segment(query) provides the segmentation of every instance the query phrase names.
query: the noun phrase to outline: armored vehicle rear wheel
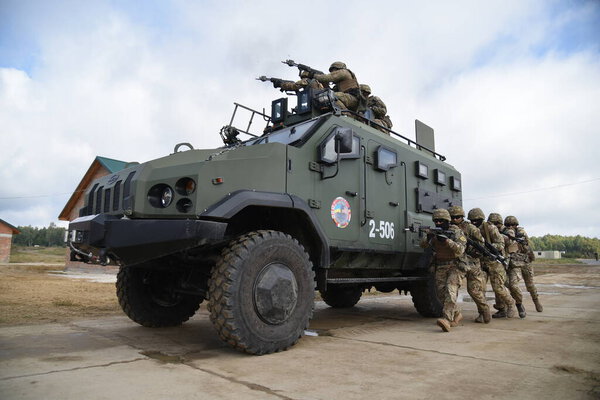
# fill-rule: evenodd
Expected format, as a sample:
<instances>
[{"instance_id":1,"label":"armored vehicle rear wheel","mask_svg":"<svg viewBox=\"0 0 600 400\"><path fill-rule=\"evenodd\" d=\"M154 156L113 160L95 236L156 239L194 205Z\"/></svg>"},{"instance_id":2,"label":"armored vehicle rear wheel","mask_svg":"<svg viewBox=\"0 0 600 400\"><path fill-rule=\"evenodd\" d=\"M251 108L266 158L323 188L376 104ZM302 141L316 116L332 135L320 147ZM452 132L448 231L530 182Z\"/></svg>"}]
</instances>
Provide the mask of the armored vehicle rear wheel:
<instances>
[{"instance_id":1,"label":"armored vehicle rear wheel","mask_svg":"<svg viewBox=\"0 0 600 400\"><path fill-rule=\"evenodd\" d=\"M118 273L116 285L119 304L128 317L141 325L148 327L166 327L180 325L194 315L204 298L198 295L182 294L176 290L186 278L190 272L172 269L153 269L146 267L122 267Z\"/></svg>"},{"instance_id":2,"label":"armored vehicle rear wheel","mask_svg":"<svg viewBox=\"0 0 600 400\"><path fill-rule=\"evenodd\" d=\"M262 230L245 234L234 240L224 249L218 262L213 270L209 285L210 317L221 339L238 349L251 354L266 354L284 350L296 343L307 327L313 312L315 281L311 263L304 249L295 239L281 232L268 230Z\"/></svg>"},{"instance_id":3,"label":"armored vehicle rear wheel","mask_svg":"<svg viewBox=\"0 0 600 400\"><path fill-rule=\"evenodd\" d=\"M327 290L320 293L325 303L331 307L336 308L350 308L357 304L361 297L363 290L361 287L353 285L328 285Z\"/></svg>"},{"instance_id":4,"label":"armored vehicle rear wheel","mask_svg":"<svg viewBox=\"0 0 600 400\"><path fill-rule=\"evenodd\" d=\"M424 317L429 317L438 318L442 316L443 306L438 299L436 291L435 279L433 274L430 275L426 281L421 281L412 285L410 289L413 303L417 311Z\"/></svg>"}]
</instances>

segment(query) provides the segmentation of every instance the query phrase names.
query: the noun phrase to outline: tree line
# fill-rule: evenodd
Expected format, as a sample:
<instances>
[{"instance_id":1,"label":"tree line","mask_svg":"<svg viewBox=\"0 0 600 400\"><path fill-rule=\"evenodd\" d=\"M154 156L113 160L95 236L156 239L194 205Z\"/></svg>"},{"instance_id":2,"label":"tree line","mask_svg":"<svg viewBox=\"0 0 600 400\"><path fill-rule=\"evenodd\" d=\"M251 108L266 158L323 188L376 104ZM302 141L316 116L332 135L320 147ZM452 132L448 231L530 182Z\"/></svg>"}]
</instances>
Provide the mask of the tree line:
<instances>
[{"instance_id":1,"label":"tree line","mask_svg":"<svg viewBox=\"0 0 600 400\"><path fill-rule=\"evenodd\" d=\"M65 247L65 243L64 241L66 229L61 227L56 226L53 222L47 227L40 228L29 226L18 226L17 228L21 234L13 235L12 239L12 243L16 245L27 246L35 246L35 245L47 247Z\"/></svg>"},{"instance_id":2,"label":"tree line","mask_svg":"<svg viewBox=\"0 0 600 400\"><path fill-rule=\"evenodd\" d=\"M596 253L600 253L600 239L584 237L579 235L575 236L570 236L552 235L548 234L541 237L531 237L530 240L532 249L537 251L552 250L564 251L563 257L578 258L593 258Z\"/></svg>"},{"instance_id":3,"label":"tree line","mask_svg":"<svg viewBox=\"0 0 600 400\"><path fill-rule=\"evenodd\" d=\"M570 236L552 235L548 234L541 237L530 237L532 249L537 251L552 250L564 251L563 257L584 258L593 258L596 252L600 252L600 239L584 237L579 235L575 236ZM52 223L48 227L40 228L28 226L19 226L20 234L13 236L13 244L25 246L34 246L36 245L49 247L56 246L64 247L65 228L59 227Z\"/></svg>"}]
</instances>

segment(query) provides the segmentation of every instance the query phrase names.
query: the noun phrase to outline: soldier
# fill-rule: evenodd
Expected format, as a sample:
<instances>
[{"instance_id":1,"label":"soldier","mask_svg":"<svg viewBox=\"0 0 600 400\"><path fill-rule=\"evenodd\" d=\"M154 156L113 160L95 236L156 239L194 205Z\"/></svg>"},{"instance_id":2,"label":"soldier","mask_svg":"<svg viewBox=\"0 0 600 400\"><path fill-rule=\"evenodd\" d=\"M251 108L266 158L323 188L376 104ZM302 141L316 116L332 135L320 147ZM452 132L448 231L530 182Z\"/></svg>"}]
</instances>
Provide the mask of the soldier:
<instances>
[{"instance_id":1,"label":"soldier","mask_svg":"<svg viewBox=\"0 0 600 400\"><path fill-rule=\"evenodd\" d=\"M462 231L458 228L450 224L450 216L447 210L443 209L436 209L433 213L432 218L437 228L441 228L448 232L448 236L444 235L436 235L430 232L421 240L421 247L426 248L432 247L434 252L433 265L435 269L436 292L439 300L443 305L443 318L437 319L437 325L441 327L444 332L449 332L451 328L457 326L463 317L457 304L458 291L464 276L464 271L460 269L463 265L459 262L464 253L466 245L466 239Z\"/></svg>"},{"instance_id":2,"label":"soldier","mask_svg":"<svg viewBox=\"0 0 600 400\"><path fill-rule=\"evenodd\" d=\"M315 74L314 78L323 84L335 83L333 89L338 100L337 104L341 108L356 111L359 105L359 101L360 91L358 82L353 72L346 68L345 63L337 61L332 63L329 69L330 74Z\"/></svg>"},{"instance_id":3,"label":"soldier","mask_svg":"<svg viewBox=\"0 0 600 400\"><path fill-rule=\"evenodd\" d=\"M512 216L507 216L503 222L507 229L503 232L510 239L508 250L510 257L508 276L509 278L509 288L512 296L515 300L517 309L521 318L526 318L526 312L522 303L522 294L518 284L519 279L517 272L520 270L527 289L530 294L533 301L538 312L542 312L543 308L539 300L536 288L533 281L533 269L531 265L531 253L528 236L524 229L518 226L518 221L516 217Z\"/></svg>"},{"instance_id":4,"label":"soldier","mask_svg":"<svg viewBox=\"0 0 600 400\"><path fill-rule=\"evenodd\" d=\"M298 91L302 89L309 87L313 89L323 89L324 87L320 82L313 78L309 78L308 72L302 70L300 73L300 77L301 79L295 82L287 81L277 81L273 82L273 88L279 88L283 91Z\"/></svg>"},{"instance_id":5,"label":"soldier","mask_svg":"<svg viewBox=\"0 0 600 400\"><path fill-rule=\"evenodd\" d=\"M485 293L485 288L487 279L487 275L481 268L479 259L482 255L477 252L473 247L468 245L465 252L464 262L467 264L466 268L467 290L472 299L476 303L479 314L475 321L479 323L483 322L488 323L491 321L491 315L489 307L486 302ZM478 243L483 246L484 240L478 228L464 220L465 213L462 207L458 206L451 206L448 210L453 224L459 227L465 234L467 238Z\"/></svg>"},{"instance_id":6,"label":"soldier","mask_svg":"<svg viewBox=\"0 0 600 400\"><path fill-rule=\"evenodd\" d=\"M512 318L515 316L514 301L504 285L506 278L506 272L504 266L497 260L482 256L481 260L482 268L487 270L493 291L494 291L496 299L496 304L504 304L503 308L491 317L495 318L503 317ZM495 248L504 256L505 242L497 227L492 222L484 222L485 216L483 212L480 208L474 208L468 212L468 218L472 224L478 227L486 243L490 244Z\"/></svg>"},{"instance_id":7,"label":"soldier","mask_svg":"<svg viewBox=\"0 0 600 400\"><path fill-rule=\"evenodd\" d=\"M369 85L363 84L359 85L361 93L366 100L367 107L373 112L374 118L374 122L387 128L390 129L392 128L392 123L390 118L387 114L387 108L385 104L379 97L371 95L371 89ZM385 133L389 135L389 132L385 130L381 130Z\"/></svg>"}]
</instances>

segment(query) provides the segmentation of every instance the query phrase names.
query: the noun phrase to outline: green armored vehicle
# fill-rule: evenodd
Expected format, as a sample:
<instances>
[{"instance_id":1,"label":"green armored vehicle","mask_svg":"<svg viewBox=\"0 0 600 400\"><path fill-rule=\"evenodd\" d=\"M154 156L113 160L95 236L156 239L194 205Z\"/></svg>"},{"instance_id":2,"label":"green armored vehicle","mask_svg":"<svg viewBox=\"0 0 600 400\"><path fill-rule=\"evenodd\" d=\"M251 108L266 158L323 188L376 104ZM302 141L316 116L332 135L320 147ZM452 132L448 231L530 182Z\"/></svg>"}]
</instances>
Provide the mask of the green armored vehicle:
<instances>
[{"instance_id":1,"label":"green armored vehicle","mask_svg":"<svg viewBox=\"0 0 600 400\"><path fill-rule=\"evenodd\" d=\"M313 312L315 288L330 307L353 307L366 289L374 288L385 293L397 289L411 295L417 311L427 317L440 316L441 310L429 270L429 263L419 245L422 234L419 228L431 225L431 213L437 208L461 204L461 176L433 147L433 130L417 121L417 142L375 125L368 116L337 109L332 91L307 89L273 101L270 116L237 104L230 122L220 132L226 146L217 149L197 150L188 144L178 144L171 155L127 168L93 182L79 217L69 225L69 242L74 260L118 264L117 295L124 312L134 321L146 327L176 326L191 318L205 300L211 319L220 337L234 348L253 354L264 354L283 350L296 343L308 326ZM234 119L242 112L251 114L246 130L234 127ZM265 130L254 136L250 131L253 118L267 120ZM296 97L297 103L290 112L286 103Z\"/></svg>"}]
</instances>

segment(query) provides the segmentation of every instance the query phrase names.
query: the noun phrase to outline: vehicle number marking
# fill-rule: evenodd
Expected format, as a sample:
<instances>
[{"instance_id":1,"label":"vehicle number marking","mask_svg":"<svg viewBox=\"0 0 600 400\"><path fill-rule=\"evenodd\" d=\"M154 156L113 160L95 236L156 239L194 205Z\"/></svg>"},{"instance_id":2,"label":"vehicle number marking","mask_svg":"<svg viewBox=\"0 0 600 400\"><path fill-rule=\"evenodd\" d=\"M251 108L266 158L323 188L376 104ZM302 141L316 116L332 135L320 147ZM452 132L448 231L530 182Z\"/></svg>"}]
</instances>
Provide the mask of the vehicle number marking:
<instances>
[{"instance_id":1,"label":"vehicle number marking","mask_svg":"<svg viewBox=\"0 0 600 400\"><path fill-rule=\"evenodd\" d=\"M386 221L379 221L378 227L375 220L371 219L369 222L370 229L369 236L371 238L378 236L383 239L394 239L395 232L394 231L394 223Z\"/></svg>"}]
</instances>

